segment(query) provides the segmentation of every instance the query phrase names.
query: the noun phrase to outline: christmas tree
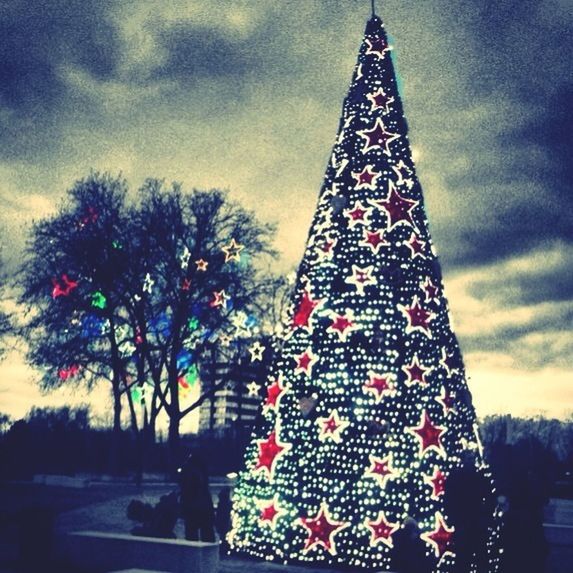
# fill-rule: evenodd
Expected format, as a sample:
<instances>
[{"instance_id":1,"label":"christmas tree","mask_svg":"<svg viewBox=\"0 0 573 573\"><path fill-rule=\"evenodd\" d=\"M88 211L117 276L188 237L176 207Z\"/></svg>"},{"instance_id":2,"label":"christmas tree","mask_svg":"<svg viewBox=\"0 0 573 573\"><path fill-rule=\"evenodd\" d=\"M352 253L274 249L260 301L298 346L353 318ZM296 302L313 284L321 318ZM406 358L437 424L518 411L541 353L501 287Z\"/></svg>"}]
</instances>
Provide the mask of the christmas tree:
<instances>
[{"instance_id":1,"label":"christmas tree","mask_svg":"<svg viewBox=\"0 0 573 573\"><path fill-rule=\"evenodd\" d=\"M294 290L289 316L285 321L263 401L262 410L234 492L232 526L228 539L232 551L287 563L304 562L390 571L401 559L413 559L419 550L420 571L497 571L498 516L477 432L476 417L467 386L460 349L451 328L438 262L429 235L420 183L416 176L387 38L380 18L374 15L368 23L343 114Z\"/></svg>"}]
</instances>

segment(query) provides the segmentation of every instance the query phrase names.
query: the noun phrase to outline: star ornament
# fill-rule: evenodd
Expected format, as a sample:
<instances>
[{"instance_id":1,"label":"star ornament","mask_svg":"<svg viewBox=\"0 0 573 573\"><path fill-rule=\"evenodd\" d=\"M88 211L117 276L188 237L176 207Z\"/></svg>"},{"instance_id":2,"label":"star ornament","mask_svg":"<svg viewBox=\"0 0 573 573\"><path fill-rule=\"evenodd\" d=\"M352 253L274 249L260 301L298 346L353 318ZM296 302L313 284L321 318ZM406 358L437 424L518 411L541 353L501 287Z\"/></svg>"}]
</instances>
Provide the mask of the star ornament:
<instances>
[{"instance_id":1,"label":"star ornament","mask_svg":"<svg viewBox=\"0 0 573 573\"><path fill-rule=\"evenodd\" d=\"M433 313L421 307L417 297L415 296L409 306L398 304L398 308L407 320L406 335L416 331L423 332L428 338L432 338L429 323L436 317Z\"/></svg>"},{"instance_id":2,"label":"star ornament","mask_svg":"<svg viewBox=\"0 0 573 573\"><path fill-rule=\"evenodd\" d=\"M383 113L385 114L389 112L389 104L394 102L394 97L390 96L380 87L378 90L374 92L367 95L367 99L371 102L371 111L375 111L383 108Z\"/></svg>"},{"instance_id":3,"label":"star ornament","mask_svg":"<svg viewBox=\"0 0 573 573\"><path fill-rule=\"evenodd\" d=\"M308 288L304 292L293 318L293 328L299 327L304 329L311 334L313 329L312 324L312 316L316 310L323 301L318 299L313 299Z\"/></svg>"},{"instance_id":4,"label":"star ornament","mask_svg":"<svg viewBox=\"0 0 573 573\"><path fill-rule=\"evenodd\" d=\"M357 325L353 322L353 314L349 311L344 315L336 313L331 313L331 323L325 331L335 333L341 342L346 342L349 334L353 331L358 329Z\"/></svg>"},{"instance_id":5,"label":"star ornament","mask_svg":"<svg viewBox=\"0 0 573 573\"><path fill-rule=\"evenodd\" d=\"M375 171L373 170L372 166L368 165L360 172L353 172L352 176L356 181L355 189L364 189L375 190L377 181L380 176L381 176L381 172Z\"/></svg>"},{"instance_id":6,"label":"star ornament","mask_svg":"<svg viewBox=\"0 0 573 573\"><path fill-rule=\"evenodd\" d=\"M278 429L274 429L266 439L257 440L258 451L256 465L253 471L255 473L260 472L266 474L267 478L272 481L277 462L283 455L291 449L291 444L281 442L278 435Z\"/></svg>"},{"instance_id":7,"label":"star ornament","mask_svg":"<svg viewBox=\"0 0 573 573\"><path fill-rule=\"evenodd\" d=\"M344 171L346 167L349 163L349 160L346 158L342 158L338 163L337 159L334 154L333 154L331 158L331 164L334 169L336 169L336 173L335 177L338 178Z\"/></svg>"},{"instance_id":8,"label":"star ornament","mask_svg":"<svg viewBox=\"0 0 573 573\"><path fill-rule=\"evenodd\" d=\"M181 267L185 269L188 265L191 255L191 254L187 246L184 246L182 254L180 256Z\"/></svg>"},{"instance_id":9,"label":"star ornament","mask_svg":"<svg viewBox=\"0 0 573 573\"><path fill-rule=\"evenodd\" d=\"M425 297L425 302L428 303L435 302L439 302L439 288L433 284L432 280L428 277L426 277L425 281L419 285L421 289L424 293Z\"/></svg>"},{"instance_id":10,"label":"star ornament","mask_svg":"<svg viewBox=\"0 0 573 573\"><path fill-rule=\"evenodd\" d=\"M400 186L405 185L409 189L413 188L414 182L412 178L413 170L409 168L403 160L399 160L401 161L396 165L392 166L392 170L396 173L397 179L396 184Z\"/></svg>"},{"instance_id":11,"label":"star ornament","mask_svg":"<svg viewBox=\"0 0 573 573\"><path fill-rule=\"evenodd\" d=\"M319 417L316 421L320 429L319 438L323 443L330 440L336 443L340 443L342 439L341 433L350 425L350 421L341 419L336 409L333 409L328 417Z\"/></svg>"},{"instance_id":12,"label":"star ornament","mask_svg":"<svg viewBox=\"0 0 573 573\"><path fill-rule=\"evenodd\" d=\"M363 246L370 248L372 252L376 255L378 255L380 250L383 246L388 246L391 244L387 241L386 241L383 235L384 231L380 229L373 231L366 229L364 229L364 235L363 239L358 245Z\"/></svg>"},{"instance_id":13,"label":"star ornament","mask_svg":"<svg viewBox=\"0 0 573 573\"><path fill-rule=\"evenodd\" d=\"M366 226L370 224L370 219L372 212L372 208L364 206L360 201L356 201L352 207L343 211L344 216L348 219L348 226L351 230L358 225L362 225Z\"/></svg>"},{"instance_id":14,"label":"star ornament","mask_svg":"<svg viewBox=\"0 0 573 573\"><path fill-rule=\"evenodd\" d=\"M386 486L388 480L397 478L399 475L398 471L393 466L393 456L391 452L383 458L381 458L371 455L369 456L370 466L365 473L363 477L371 477L376 479L379 485L383 490Z\"/></svg>"},{"instance_id":15,"label":"star ornament","mask_svg":"<svg viewBox=\"0 0 573 573\"><path fill-rule=\"evenodd\" d=\"M442 356L440 360L440 364L446 371L448 376L450 377L454 374L459 372L457 361L455 359L455 355L447 353L446 349L442 347Z\"/></svg>"},{"instance_id":16,"label":"star ornament","mask_svg":"<svg viewBox=\"0 0 573 573\"><path fill-rule=\"evenodd\" d=\"M383 200L370 200L370 203L386 212L387 218L387 229L390 231L399 224L405 224L413 227L412 211L418 206L419 201L408 199L399 194L393 183L389 180L389 189L388 196Z\"/></svg>"},{"instance_id":17,"label":"star ornament","mask_svg":"<svg viewBox=\"0 0 573 573\"><path fill-rule=\"evenodd\" d=\"M421 240L415 232L412 232L410 238L406 241L404 243L410 250L412 261L418 257L425 259L426 257L424 253L426 242Z\"/></svg>"},{"instance_id":18,"label":"star ornament","mask_svg":"<svg viewBox=\"0 0 573 573\"><path fill-rule=\"evenodd\" d=\"M368 266L363 268L356 265L352 265L352 275L346 278L345 282L356 287L357 293L360 295L365 295L365 286L375 285L377 281L373 275L374 267L373 265Z\"/></svg>"},{"instance_id":19,"label":"star ornament","mask_svg":"<svg viewBox=\"0 0 573 573\"><path fill-rule=\"evenodd\" d=\"M376 55L380 59L384 59L386 53L390 51L390 47L384 37L376 37L374 38L366 38L367 48L366 53L367 55L372 54Z\"/></svg>"},{"instance_id":20,"label":"star ornament","mask_svg":"<svg viewBox=\"0 0 573 573\"><path fill-rule=\"evenodd\" d=\"M419 361L417 354L414 354L410 363L402 367L402 371L406 374L405 384L410 387L419 384L425 387L428 383L426 376L431 370L431 368L423 366Z\"/></svg>"},{"instance_id":21,"label":"star ornament","mask_svg":"<svg viewBox=\"0 0 573 573\"><path fill-rule=\"evenodd\" d=\"M52 281L53 288L52 291L52 298L55 299L61 296L69 296L72 291L78 287L78 282L73 280L69 278L67 274L63 274L60 280L53 278Z\"/></svg>"},{"instance_id":22,"label":"star ornament","mask_svg":"<svg viewBox=\"0 0 573 573\"><path fill-rule=\"evenodd\" d=\"M371 534L370 541L370 546L375 546L382 543L391 548L393 547L392 535L399 529L399 524L390 522L387 520L384 512L380 511L376 520L365 519L364 525L369 529Z\"/></svg>"},{"instance_id":23,"label":"star ornament","mask_svg":"<svg viewBox=\"0 0 573 573\"><path fill-rule=\"evenodd\" d=\"M431 499L438 500L440 496L444 494L445 490L445 485L447 476L435 465L433 475L423 475L423 481L432 487Z\"/></svg>"},{"instance_id":24,"label":"star ornament","mask_svg":"<svg viewBox=\"0 0 573 573\"><path fill-rule=\"evenodd\" d=\"M444 427L434 425L425 409L423 412L418 426L406 428L406 432L411 434L419 441L418 458L421 459L426 453L432 450L445 457L445 452L441 440L442 435L446 432L446 428Z\"/></svg>"},{"instance_id":25,"label":"star ornament","mask_svg":"<svg viewBox=\"0 0 573 573\"><path fill-rule=\"evenodd\" d=\"M201 258L195 261L196 269L199 272L203 272L207 271L208 266L209 262Z\"/></svg>"},{"instance_id":26,"label":"star ornament","mask_svg":"<svg viewBox=\"0 0 573 573\"><path fill-rule=\"evenodd\" d=\"M370 392L374 394L377 405L386 395L391 396L395 394L396 390L395 391L396 380L395 375L390 373L378 374L373 371L368 371L369 380L364 384L363 388L366 392Z\"/></svg>"},{"instance_id":27,"label":"star ornament","mask_svg":"<svg viewBox=\"0 0 573 573\"><path fill-rule=\"evenodd\" d=\"M263 355L265 348L260 342L261 341L257 341L250 346L248 350L251 356L251 362L262 361Z\"/></svg>"},{"instance_id":28,"label":"star ornament","mask_svg":"<svg viewBox=\"0 0 573 573\"><path fill-rule=\"evenodd\" d=\"M273 382L272 384L267 387L267 395L263 408L266 412L270 409L277 410L279 405L279 401L286 389L282 382L280 374Z\"/></svg>"},{"instance_id":29,"label":"star ornament","mask_svg":"<svg viewBox=\"0 0 573 573\"><path fill-rule=\"evenodd\" d=\"M337 242L337 238L331 238L330 235L327 235L323 242L318 246L317 251L319 261L332 260L334 253L334 249Z\"/></svg>"},{"instance_id":30,"label":"star ornament","mask_svg":"<svg viewBox=\"0 0 573 573\"><path fill-rule=\"evenodd\" d=\"M251 381L247 386L248 396L257 397L259 396L261 385L259 384L255 381Z\"/></svg>"},{"instance_id":31,"label":"star ornament","mask_svg":"<svg viewBox=\"0 0 573 573\"><path fill-rule=\"evenodd\" d=\"M442 386L441 391L439 396L435 397L435 400L442 406L444 415L447 416L450 411L455 411L455 407L454 407L456 396L455 392L450 392L446 387Z\"/></svg>"},{"instance_id":32,"label":"star ornament","mask_svg":"<svg viewBox=\"0 0 573 573\"><path fill-rule=\"evenodd\" d=\"M286 510L280 506L279 502L278 493L272 500L261 500L258 504L260 511L259 518L262 524L269 526L272 530L276 527L278 519L282 516L287 514Z\"/></svg>"},{"instance_id":33,"label":"star ornament","mask_svg":"<svg viewBox=\"0 0 573 573\"><path fill-rule=\"evenodd\" d=\"M153 293L152 292L153 287L155 283L154 279L151 277L150 273L146 273L146 275L144 279L143 288L142 286L143 291L148 293L149 294Z\"/></svg>"},{"instance_id":34,"label":"star ornament","mask_svg":"<svg viewBox=\"0 0 573 573\"><path fill-rule=\"evenodd\" d=\"M229 244L225 246L221 249L225 254L225 263L228 263L232 261L240 262L240 253L245 247L236 242L234 238L232 238Z\"/></svg>"},{"instance_id":35,"label":"star ornament","mask_svg":"<svg viewBox=\"0 0 573 573\"><path fill-rule=\"evenodd\" d=\"M373 149L381 149L384 154L391 157L391 155L389 144L401 136L397 133L387 132L381 118L377 118L373 128L357 131L358 135L365 140L362 152L364 155Z\"/></svg>"},{"instance_id":36,"label":"star ornament","mask_svg":"<svg viewBox=\"0 0 573 573\"><path fill-rule=\"evenodd\" d=\"M294 372L296 374L303 373L309 377L312 375L312 369L314 365L318 360L318 356L313 353L311 348L309 347L301 354L295 357L296 364Z\"/></svg>"},{"instance_id":37,"label":"star ornament","mask_svg":"<svg viewBox=\"0 0 573 573\"><path fill-rule=\"evenodd\" d=\"M306 553L312 549L322 548L333 556L337 554L334 537L337 533L351 524L349 522L337 521L332 518L329 511L326 503L322 501L318 514L314 517L300 518L297 523L307 530L308 535L302 553Z\"/></svg>"},{"instance_id":38,"label":"star ornament","mask_svg":"<svg viewBox=\"0 0 573 573\"><path fill-rule=\"evenodd\" d=\"M229 296L225 292L223 288L221 291L214 291L211 296L213 297L209 303L210 308L224 307L226 304Z\"/></svg>"},{"instance_id":39,"label":"star ornament","mask_svg":"<svg viewBox=\"0 0 573 573\"><path fill-rule=\"evenodd\" d=\"M452 546L454 527L449 528L445 522L444 518L438 510L435 515L435 525L432 531L422 533L420 536L425 542L431 545L437 558L441 561L444 556L449 554L450 555L455 556Z\"/></svg>"}]
</instances>

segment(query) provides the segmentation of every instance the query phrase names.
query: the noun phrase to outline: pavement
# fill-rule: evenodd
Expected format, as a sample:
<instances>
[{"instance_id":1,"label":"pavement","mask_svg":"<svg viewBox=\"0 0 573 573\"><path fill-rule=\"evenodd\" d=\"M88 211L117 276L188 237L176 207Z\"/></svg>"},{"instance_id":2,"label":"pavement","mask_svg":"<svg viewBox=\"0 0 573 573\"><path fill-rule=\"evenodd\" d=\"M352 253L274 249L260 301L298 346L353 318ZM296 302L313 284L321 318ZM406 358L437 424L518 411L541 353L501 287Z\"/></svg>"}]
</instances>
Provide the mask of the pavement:
<instances>
[{"instance_id":1,"label":"pavement","mask_svg":"<svg viewBox=\"0 0 573 573\"><path fill-rule=\"evenodd\" d=\"M24 490L13 489L6 492L0 508L5 512L13 504L14 508L21 505L21 499L42 500L47 497L59 500L55 507L57 515L55 529L58 534L65 534L72 531L91 530L119 533L129 533L134 524L127 519L126 514L127 506L131 500L136 499L154 504L158 501L160 496L173 490L176 484L156 482L146 483L141 490L129 485L115 484L114 489L101 483L96 484L92 482L82 490L36 484L33 488L22 486ZM573 573L573 501L569 500L553 499L545 511L545 525L546 535L551 546L551 553L544 573ZM219 573L297 573L328 573L325 569L305 567L286 566L274 563L249 561L233 558L222 559ZM211 488L214 499L216 501L218 492L227 482L215 479ZM12 546L14 539L0 539L0 554L5 549L15 550L13 546L9 548L6 543ZM183 525L180 519L174 531L179 539L184 537ZM128 573L165 573L160 571L132 570ZM3 569L3 562L0 566L0 573L11 573L10 569Z\"/></svg>"}]
</instances>

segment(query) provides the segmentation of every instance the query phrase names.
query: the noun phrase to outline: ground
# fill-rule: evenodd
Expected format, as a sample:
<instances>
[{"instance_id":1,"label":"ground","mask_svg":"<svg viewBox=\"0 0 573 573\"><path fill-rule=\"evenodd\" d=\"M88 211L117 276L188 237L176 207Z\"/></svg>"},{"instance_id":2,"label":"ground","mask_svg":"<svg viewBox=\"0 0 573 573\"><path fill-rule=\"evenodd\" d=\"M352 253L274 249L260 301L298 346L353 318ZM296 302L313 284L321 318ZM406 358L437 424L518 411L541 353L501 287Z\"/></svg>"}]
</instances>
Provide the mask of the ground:
<instances>
[{"instance_id":1,"label":"ground","mask_svg":"<svg viewBox=\"0 0 573 573\"><path fill-rule=\"evenodd\" d=\"M30 546L30 539L41 529L38 508L55 515L55 527L57 532L76 531L84 529L128 533L134 524L127 519L126 510L128 503L135 498L155 503L160 496L175 489L176 485L158 482L145 484L141 489L131 484L114 481L93 483L89 487L79 488L48 486L30 483L17 483L3 484L0 489L0 573L11 573L16 570L13 565L22 542ZM277 573L285 569L279 565L247 562L235 559L224 559L221 564L220 573L237 573L247 570L256 573ZM546 573L565 573L568 569L561 569L561 563L565 568L573 548L555 545ZM572 502L553 500L548 514L567 513L571 518ZM224 480L214 479L211 489L215 502L219 489L226 484ZM183 537L182 523L178 522L176 530L177 537ZM325 573L324 570L303 568L304 573ZM289 567L289 572L298 569ZM44 568L43 573L52 573ZM72 573L59 570L59 573ZM32 536L26 534L32 532Z\"/></svg>"}]
</instances>

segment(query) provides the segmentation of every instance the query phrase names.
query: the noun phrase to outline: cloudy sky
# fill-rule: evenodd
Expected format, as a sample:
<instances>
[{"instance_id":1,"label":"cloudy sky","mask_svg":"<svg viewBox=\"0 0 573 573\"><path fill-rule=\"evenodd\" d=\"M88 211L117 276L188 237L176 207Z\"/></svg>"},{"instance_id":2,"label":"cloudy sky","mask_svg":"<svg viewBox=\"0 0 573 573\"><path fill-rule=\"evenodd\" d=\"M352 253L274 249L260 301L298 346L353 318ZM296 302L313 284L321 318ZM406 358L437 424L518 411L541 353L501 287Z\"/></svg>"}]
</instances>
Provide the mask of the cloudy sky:
<instances>
[{"instance_id":1,"label":"cloudy sky","mask_svg":"<svg viewBox=\"0 0 573 573\"><path fill-rule=\"evenodd\" d=\"M262 220L278 222L277 248L281 251L280 269L291 269L300 259L369 10L369 0L115 0L5 0L0 3L0 222L7 268L15 269L31 220L51 213L73 181L93 169L124 173L134 189L149 175L181 182L190 188L228 187L233 198L256 211ZM393 52L434 240L443 266L446 288L479 415L501 412L563 416L573 411L573 192L572 188L573 18L569 0L422 0L415 2L377 0L394 48ZM61 404L70 399L69 393L40 397L17 349L0 366L0 410L21 417L32 404Z\"/></svg>"}]
</instances>

